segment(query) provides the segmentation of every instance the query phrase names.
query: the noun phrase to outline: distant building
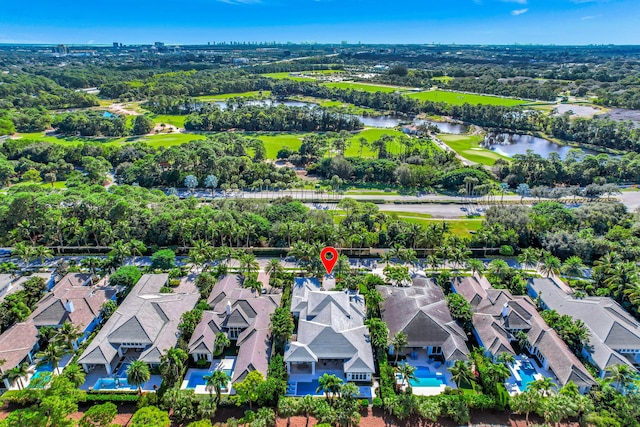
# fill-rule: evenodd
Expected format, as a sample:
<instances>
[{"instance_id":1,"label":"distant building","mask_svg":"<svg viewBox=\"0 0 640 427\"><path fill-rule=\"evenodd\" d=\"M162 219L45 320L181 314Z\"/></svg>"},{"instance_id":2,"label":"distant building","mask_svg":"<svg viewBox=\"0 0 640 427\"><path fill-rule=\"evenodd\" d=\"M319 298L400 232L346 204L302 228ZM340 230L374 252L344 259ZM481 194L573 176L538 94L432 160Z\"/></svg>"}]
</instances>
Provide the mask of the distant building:
<instances>
[{"instance_id":1,"label":"distant building","mask_svg":"<svg viewBox=\"0 0 640 427\"><path fill-rule=\"evenodd\" d=\"M561 315L568 315L585 323L590 333L589 344L583 351L583 355L599 369L600 377L604 378L606 374L606 369L615 365L627 365L636 371L640 364L640 323L629 314L620 304L608 297L586 297L576 298L564 290L568 287L558 280L549 278L538 278L529 280L528 291L531 296L539 299L541 307L557 311Z\"/></svg>"},{"instance_id":2,"label":"distant building","mask_svg":"<svg viewBox=\"0 0 640 427\"><path fill-rule=\"evenodd\" d=\"M485 348L485 353L493 358L502 353L517 355L511 343L518 341L516 334L522 330L527 336L526 350L538 359L543 369L550 371L556 378L561 387L572 381L583 393L596 384L589 372L552 328L548 326L537 310L532 300L526 296L514 296L506 290L489 288L485 290L476 277L464 277L453 280L453 290L464 297L470 304L473 309L473 333L481 347Z\"/></svg>"},{"instance_id":3,"label":"distant building","mask_svg":"<svg viewBox=\"0 0 640 427\"><path fill-rule=\"evenodd\" d=\"M408 135L414 135L418 136L423 134L423 131L420 129L415 125L404 125L406 126L402 126L402 132Z\"/></svg>"},{"instance_id":4,"label":"distant building","mask_svg":"<svg viewBox=\"0 0 640 427\"><path fill-rule=\"evenodd\" d=\"M65 55L69 53L68 47L63 44L58 44L54 49L55 52L61 54Z\"/></svg>"}]
</instances>

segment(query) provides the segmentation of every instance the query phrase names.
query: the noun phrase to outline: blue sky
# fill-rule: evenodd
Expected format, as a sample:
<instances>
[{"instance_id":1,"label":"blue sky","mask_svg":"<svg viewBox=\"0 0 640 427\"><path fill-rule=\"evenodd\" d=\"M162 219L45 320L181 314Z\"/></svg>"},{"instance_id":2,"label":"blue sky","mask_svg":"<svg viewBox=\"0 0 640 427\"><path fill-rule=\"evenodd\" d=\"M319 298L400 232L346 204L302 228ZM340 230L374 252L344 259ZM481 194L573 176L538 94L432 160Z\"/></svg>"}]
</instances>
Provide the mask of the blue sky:
<instances>
[{"instance_id":1,"label":"blue sky","mask_svg":"<svg viewBox=\"0 0 640 427\"><path fill-rule=\"evenodd\" d=\"M342 41L370 43L431 43L488 44L536 43L543 44L640 44L640 0L333 0L131 0L127 1L27 0L5 0L0 13L0 43L82 43L110 44L114 41L130 44L163 41L167 43L190 44L218 41L312 41L333 43Z\"/></svg>"}]
</instances>

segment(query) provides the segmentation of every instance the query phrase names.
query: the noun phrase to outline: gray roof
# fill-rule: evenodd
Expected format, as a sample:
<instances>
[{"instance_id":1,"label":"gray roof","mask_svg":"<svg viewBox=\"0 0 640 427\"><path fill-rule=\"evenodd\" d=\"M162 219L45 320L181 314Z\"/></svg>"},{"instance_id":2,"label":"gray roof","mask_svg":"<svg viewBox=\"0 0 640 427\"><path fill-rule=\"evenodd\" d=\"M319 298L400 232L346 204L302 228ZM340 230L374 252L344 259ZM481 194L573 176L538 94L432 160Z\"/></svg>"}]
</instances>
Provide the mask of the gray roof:
<instances>
[{"instance_id":1,"label":"gray roof","mask_svg":"<svg viewBox=\"0 0 640 427\"><path fill-rule=\"evenodd\" d=\"M34 347L38 340L38 330L35 326L32 321L28 320L27 321L16 324L4 332L0 336L0 359L4 359L5 363L0 368L0 372L6 372L20 364L24 360Z\"/></svg>"},{"instance_id":2,"label":"gray roof","mask_svg":"<svg viewBox=\"0 0 640 427\"><path fill-rule=\"evenodd\" d=\"M17 277L12 274L0 274L0 302L4 301L7 296L24 289L23 287L23 283L34 277L42 277L47 283L51 278L54 272L37 272L27 276L19 276Z\"/></svg>"},{"instance_id":3,"label":"gray roof","mask_svg":"<svg viewBox=\"0 0 640 427\"><path fill-rule=\"evenodd\" d=\"M541 353L548 362L549 368L563 385L572 380L579 386L592 386L595 382L584 366L573 354L553 329L548 326L537 311L536 307L529 297L523 296L514 296L506 290L494 289L483 289L476 277L465 277L454 280L454 290L470 302L474 310L472 321L476 333L489 352L495 355L505 352L511 354L516 354L510 342L516 338L510 331L521 330L527 333L530 343L539 349Z\"/></svg>"},{"instance_id":4,"label":"gray roof","mask_svg":"<svg viewBox=\"0 0 640 427\"><path fill-rule=\"evenodd\" d=\"M195 329L188 346L190 353L209 354L214 352L215 335L219 332L227 332L230 327L242 329L236 344L239 349L234 369L232 382L241 381L251 370L258 370L266 377L270 353L270 336L269 332L270 316L280 304L281 294L257 294L250 289L243 287L241 278L237 275L226 275L214 287L208 299L211 310L204 311L202 319Z\"/></svg>"},{"instance_id":5,"label":"gray roof","mask_svg":"<svg viewBox=\"0 0 640 427\"><path fill-rule=\"evenodd\" d=\"M168 274L144 274L115 313L110 318L80 357L78 363L97 364L111 363L117 355L117 349L121 343L128 342L146 344L145 349L139 354L139 359L148 363L159 363L160 356L166 350L175 346L178 335L178 326L182 314L194 308L199 298L199 293L160 293L160 288L168 282Z\"/></svg>"},{"instance_id":6,"label":"gray roof","mask_svg":"<svg viewBox=\"0 0 640 427\"><path fill-rule=\"evenodd\" d=\"M373 373L375 369L368 329L364 324L366 310L362 299L359 295L346 292L312 290L308 288L300 295L300 302L299 307L304 307L300 313L300 319L298 325L297 340L290 343L285 353L284 360L288 362L308 362L320 359L344 359L344 372L368 372Z\"/></svg>"},{"instance_id":7,"label":"gray roof","mask_svg":"<svg viewBox=\"0 0 640 427\"><path fill-rule=\"evenodd\" d=\"M309 292L317 291L321 288L319 280L315 278L298 278L300 277L294 279L294 283L292 289L292 297L291 310L293 314L298 314L305 309L307 305Z\"/></svg>"},{"instance_id":8,"label":"gray roof","mask_svg":"<svg viewBox=\"0 0 640 427\"><path fill-rule=\"evenodd\" d=\"M382 295L385 300L382 309L382 318L387 323L390 337L401 331L408 335L408 347L442 347L443 353L446 360L455 360L466 359L469 353L465 342L467 338L463 330L452 318L445 301L441 288L429 279L423 278L415 278L411 287L378 286L377 289Z\"/></svg>"},{"instance_id":9,"label":"gray roof","mask_svg":"<svg viewBox=\"0 0 640 427\"><path fill-rule=\"evenodd\" d=\"M546 306L562 315L567 315L584 322L590 333L589 351L592 359L599 369L604 370L608 367L618 364L624 364L631 365L627 358L617 350L631 349L636 350L640 349L640 323L629 314L619 304L609 297L593 297L575 298L563 290L566 285L556 282L557 279L545 279L537 278L530 281L529 285L539 295L541 300Z\"/></svg>"},{"instance_id":10,"label":"gray roof","mask_svg":"<svg viewBox=\"0 0 640 427\"><path fill-rule=\"evenodd\" d=\"M38 306L30 316L36 326L56 326L68 321L81 330L83 330L101 314L103 304L114 297L116 293L116 287L108 286L105 279L93 286L90 281L90 275L80 274L69 274L55 285L49 293L38 302Z\"/></svg>"}]
</instances>

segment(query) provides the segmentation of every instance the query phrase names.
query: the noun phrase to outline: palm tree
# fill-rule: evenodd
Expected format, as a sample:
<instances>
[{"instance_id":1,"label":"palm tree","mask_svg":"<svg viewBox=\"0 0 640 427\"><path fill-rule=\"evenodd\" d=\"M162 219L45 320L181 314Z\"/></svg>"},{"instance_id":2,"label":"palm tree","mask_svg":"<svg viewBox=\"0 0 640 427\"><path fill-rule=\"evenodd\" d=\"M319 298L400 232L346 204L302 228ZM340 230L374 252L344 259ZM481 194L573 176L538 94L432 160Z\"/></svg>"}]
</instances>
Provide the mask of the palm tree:
<instances>
[{"instance_id":1,"label":"palm tree","mask_svg":"<svg viewBox=\"0 0 640 427\"><path fill-rule=\"evenodd\" d=\"M495 277L501 281L505 278L509 270L509 267L505 260L498 259L494 259L489 263L488 268L488 272L490 275Z\"/></svg>"},{"instance_id":2,"label":"palm tree","mask_svg":"<svg viewBox=\"0 0 640 427\"><path fill-rule=\"evenodd\" d=\"M149 366L145 363L139 360L135 360L127 368L126 372L127 382L132 385L138 387L138 391L141 395L142 391L142 385L147 382L150 378L150 373Z\"/></svg>"},{"instance_id":3,"label":"palm tree","mask_svg":"<svg viewBox=\"0 0 640 427\"><path fill-rule=\"evenodd\" d=\"M378 315L380 311L381 305L384 300L380 292L375 289L371 289L364 293L365 304L367 309L367 316L370 318L374 317Z\"/></svg>"},{"instance_id":4,"label":"palm tree","mask_svg":"<svg viewBox=\"0 0 640 427\"><path fill-rule=\"evenodd\" d=\"M197 268L203 265L212 258L213 254L213 249L208 241L201 240L197 240L191 244L193 245L189 252L189 259L192 264Z\"/></svg>"},{"instance_id":5,"label":"palm tree","mask_svg":"<svg viewBox=\"0 0 640 427\"><path fill-rule=\"evenodd\" d=\"M118 240L111 245L112 249L108 254L116 259L117 264L122 265L124 261L124 258L131 255L131 248L128 244L121 240Z\"/></svg>"},{"instance_id":6,"label":"palm tree","mask_svg":"<svg viewBox=\"0 0 640 427\"><path fill-rule=\"evenodd\" d=\"M306 422L305 427L308 427L309 419L315 407L314 400L310 395L306 395L301 399L299 400L298 405L299 412L306 417Z\"/></svg>"},{"instance_id":7,"label":"palm tree","mask_svg":"<svg viewBox=\"0 0 640 427\"><path fill-rule=\"evenodd\" d=\"M245 277L249 276L253 272L259 271L259 265L254 254L245 253L240 256L239 262L240 260L240 266L241 274Z\"/></svg>"},{"instance_id":8,"label":"palm tree","mask_svg":"<svg viewBox=\"0 0 640 427\"><path fill-rule=\"evenodd\" d=\"M36 356L37 361L36 366L41 366L51 364L53 374L57 373L59 363L66 354L68 354L68 350L64 346L60 345L54 341L55 342L50 342L48 346L44 350L37 353Z\"/></svg>"},{"instance_id":9,"label":"palm tree","mask_svg":"<svg viewBox=\"0 0 640 427\"><path fill-rule=\"evenodd\" d=\"M179 348L169 348L160 358L159 370L164 380L169 386L173 385L182 377L186 362L188 358L188 354L183 350Z\"/></svg>"},{"instance_id":10,"label":"palm tree","mask_svg":"<svg viewBox=\"0 0 640 427\"><path fill-rule=\"evenodd\" d=\"M23 378L27 377L29 365L27 362L24 362L19 365L9 370L7 370L5 374L10 383L17 381L19 390L24 388Z\"/></svg>"},{"instance_id":11,"label":"palm tree","mask_svg":"<svg viewBox=\"0 0 640 427\"><path fill-rule=\"evenodd\" d=\"M44 246L35 246L34 248L33 255L35 258L39 260L41 265L44 265L45 260L53 258L53 252L51 249Z\"/></svg>"},{"instance_id":12,"label":"palm tree","mask_svg":"<svg viewBox=\"0 0 640 427\"><path fill-rule=\"evenodd\" d=\"M224 386L226 388L230 378L227 373L221 370L215 370L211 375L207 375L202 378L206 381L206 386L205 388L211 395L214 390L216 394L216 400L219 402L221 398L221 390Z\"/></svg>"},{"instance_id":13,"label":"palm tree","mask_svg":"<svg viewBox=\"0 0 640 427\"><path fill-rule=\"evenodd\" d=\"M583 276L583 270L584 266L580 257L576 256L570 256L563 264L561 270L566 276L579 278Z\"/></svg>"},{"instance_id":14,"label":"palm tree","mask_svg":"<svg viewBox=\"0 0 640 427\"><path fill-rule=\"evenodd\" d=\"M498 362L503 364L507 366L513 364L515 360L515 358L513 354L506 352L501 352L496 359Z\"/></svg>"},{"instance_id":15,"label":"palm tree","mask_svg":"<svg viewBox=\"0 0 640 427\"><path fill-rule=\"evenodd\" d=\"M221 332L217 332L216 335L214 343L214 351L213 355L215 356L219 356L223 353L225 348L229 346L231 343L229 338L226 333Z\"/></svg>"},{"instance_id":16,"label":"palm tree","mask_svg":"<svg viewBox=\"0 0 640 427\"><path fill-rule=\"evenodd\" d=\"M326 397L331 404L333 400L333 397L339 390L343 382L344 381L335 375L326 373L318 378L318 386L315 392L325 392Z\"/></svg>"},{"instance_id":17,"label":"palm tree","mask_svg":"<svg viewBox=\"0 0 640 427\"><path fill-rule=\"evenodd\" d=\"M407 346L408 342L408 337L404 332L400 331L392 338L389 344L393 347L395 355L395 364L397 364L399 353Z\"/></svg>"},{"instance_id":18,"label":"palm tree","mask_svg":"<svg viewBox=\"0 0 640 427\"><path fill-rule=\"evenodd\" d=\"M551 378L547 377L543 378L532 382L527 385L527 391L530 390L535 391L543 395L549 395L552 390L557 387Z\"/></svg>"},{"instance_id":19,"label":"palm tree","mask_svg":"<svg viewBox=\"0 0 640 427\"><path fill-rule=\"evenodd\" d=\"M290 420L291 416L295 415L298 409L297 400L292 398L281 397L278 402L278 414L283 417L287 418L287 427L291 426L290 425Z\"/></svg>"},{"instance_id":20,"label":"palm tree","mask_svg":"<svg viewBox=\"0 0 640 427\"><path fill-rule=\"evenodd\" d=\"M269 283L272 284L279 279L284 272L284 268L281 263L279 259L274 258L269 261L265 267L265 273L269 275Z\"/></svg>"},{"instance_id":21,"label":"palm tree","mask_svg":"<svg viewBox=\"0 0 640 427\"><path fill-rule=\"evenodd\" d=\"M518 261L522 268L525 269L528 267L536 267L540 259L540 254L538 250L534 248L525 248L522 252L517 258Z\"/></svg>"},{"instance_id":22,"label":"palm tree","mask_svg":"<svg viewBox=\"0 0 640 427\"><path fill-rule=\"evenodd\" d=\"M86 378L84 370L79 365L74 363L75 364L70 364L66 366L62 374L62 375L68 379L78 388L84 383Z\"/></svg>"},{"instance_id":23,"label":"palm tree","mask_svg":"<svg viewBox=\"0 0 640 427\"><path fill-rule=\"evenodd\" d=\"M410 380L416 380L417 378L415 374L417 368L405 362L403 362L397 366L397 372L401 375L402 379L402 384L405 385L410 386Z\"/></svg>"},{"instance_id":24,"label":"palm tree","mask_svg":"<svg viewBox=\"0 0 640 427\"><path fill-rule=\"evenodd\" d=\"M485 267L484 269L484 264L482 260L475 258L471 258L473 259L468 259L466 262L467 268L471 271L472 275L477 275L481 277L482 277Z\"/></svg>"},{"instance_id":25,"label":"palm tree","mask_svg":"<svg viewBox=\"0 0 640 427\"><path fill-rule=\"evenodd\" d=\"M147 250L146 246L142 241L134 239L132 239L129 243L131 254L133 256L142 256Z\"/></svg>"},{"instance_id":26,"label":"palm tree","mask_svg":"<svg viewBox=\"0 0 640 427\"><path fill-rule=\"evenodd\" d=\"M609 376L610 381L616 384L616 389L621 393L625 392L634 381L634 373L628 365L617 364L619 365L614 365L607 368L606 371Z\"/></svg>"},{"instance_id":27,"label":"palm tree","mask_svg":"<svg viewBox=\"0 0 640 427\"><path fill-rule=\"evenodd\" d=\"M511 397L510 402L510 406L513 411L518 414L525 414L525 424L528 425L530 413L535 412L539 409L541 402L541 396L539 393L529 390L515 395Z\"/></svg>"},{"instance_id":28,"label":"palm tree","mask_svg":"<svg viewBox=\"0 0 640 427\"><path fill-rule=\"evenodd\" d=\"M460 389L462 383L465 382L469 383L473 389L475 383L473 373L469 364L465 361L457 360L452 367L448 368L451 374L451 378L456 384L458 389Z\"/></svg>"},{"instance_id":29,"label":"palm tree","mask_svg":"<svg viewBox=\"0 0 640 427\"><path fill-rule=\"evenodd\" d=\"M560 272L561 263L558 257L553 256L549 253L544 255L540 268L540 272L549 278L552 275L558 275Z\"/></svg>"},{"instance_id":30,"label":"palm tree","mask_svg":"<svg viewBox=\"0 0 640 427\"><path fill-rule=\"evenodd\" d=\"M26 266L31 260L35 258L35 248L23 242L19 242L14 245L12 255L18 258L23 261Z\"/></svg>"},{"instance_id":31,"label":"palm tree","mask_svg":"<svg viewBox=\"0 0 640 427\"><path fill-rule=\"evenodd\" d=\"M57 340L66 344L70 352L71 352L77 349L77 342L84 334L79 328L68 321L65 321L58 331Z\"/></svg>"}]
</instances>

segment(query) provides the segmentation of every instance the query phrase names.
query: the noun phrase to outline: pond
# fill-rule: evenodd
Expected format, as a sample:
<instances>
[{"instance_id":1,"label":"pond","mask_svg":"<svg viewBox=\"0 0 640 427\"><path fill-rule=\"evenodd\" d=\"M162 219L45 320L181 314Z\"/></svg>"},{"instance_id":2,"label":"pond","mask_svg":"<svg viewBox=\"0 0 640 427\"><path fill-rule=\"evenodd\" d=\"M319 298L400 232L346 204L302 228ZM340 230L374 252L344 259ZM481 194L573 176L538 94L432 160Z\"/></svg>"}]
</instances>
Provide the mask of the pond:
<instances>
[{"instance_id":1,"label":"pond","mask_svg":"<svg viewBox=\"0 0 640 427\"><path fill-rule=\"evenodd\" d=\"M569 146L557 144L548 140L530 135L515 134L507 133L488 133L485 137L482 147L492 150L500 154L508 157L512 157L516 154L526 154L527 150L530 150L546 159L550 154L554 152L559 154L561 158L564 158L570 150L576 148ZM600 154L593 150L578 148L586 154Z\"/></svg>"},{"instance_id":2,"label":"pond","mask_svg":"<svg viewBox=\"0 0 640 427\"><path fill-rule=\"evenodd\" d=\"M427 120L417 119L414 122L416 125L437 126L440 132L438 133L455 134L463 134L467 133L469 129L467 125L445 122L439 122Z\"/></svg>"}]
</instances>

